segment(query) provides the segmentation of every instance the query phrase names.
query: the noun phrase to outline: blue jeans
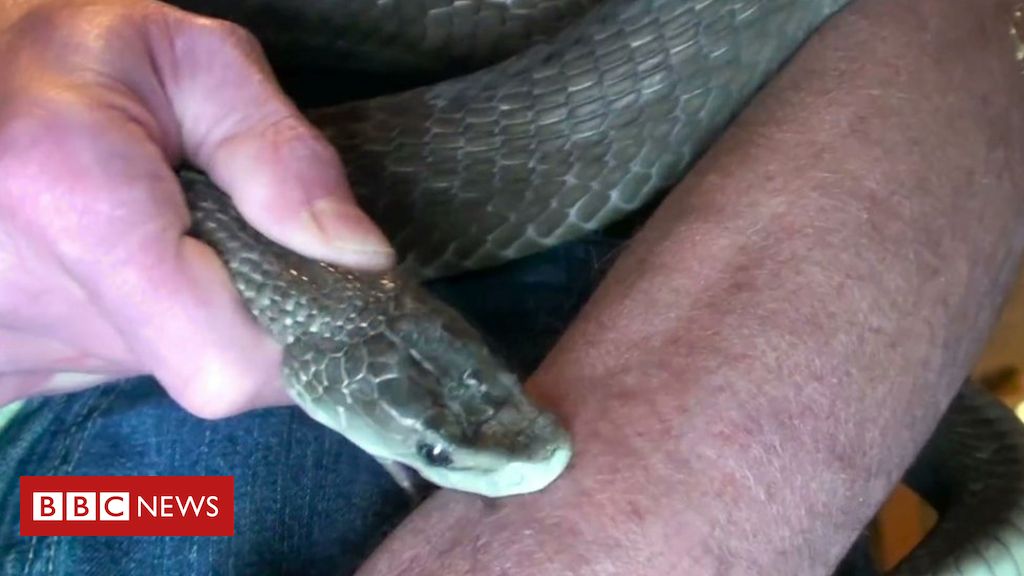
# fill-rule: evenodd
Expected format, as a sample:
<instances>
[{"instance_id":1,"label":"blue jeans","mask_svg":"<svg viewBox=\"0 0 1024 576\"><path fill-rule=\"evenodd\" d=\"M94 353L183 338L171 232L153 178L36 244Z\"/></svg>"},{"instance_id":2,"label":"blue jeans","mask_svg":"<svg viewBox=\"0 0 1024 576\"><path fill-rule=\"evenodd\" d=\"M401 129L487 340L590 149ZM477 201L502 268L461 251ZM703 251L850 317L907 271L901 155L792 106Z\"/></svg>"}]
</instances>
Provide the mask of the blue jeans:
<instances>
[{"instance_id":1,"label":"blue jeans","mask_svg":"<svg viewBox=\"0 0 1024 576\"><path fill-rule=\"evenodd\" d=\"M178 408L151 378L139 378L69 395L36 399L26 403L0 434L0 575L75 574L81 575L320 574L335 576L351 574L383 538L413 509L410 501L378 464L337 434L313 422L296 408L264 409L221 421L201 421ZM22 475L230 475L235 477L235 537L216 538L20 537L19 532L18 476ZM434 292L463 311L487 335L492 345L525 375L535 367L588 296L620 242L606 236L594 236L485 273L475 273L431 285Z\"/></svg>"}]
</instances>

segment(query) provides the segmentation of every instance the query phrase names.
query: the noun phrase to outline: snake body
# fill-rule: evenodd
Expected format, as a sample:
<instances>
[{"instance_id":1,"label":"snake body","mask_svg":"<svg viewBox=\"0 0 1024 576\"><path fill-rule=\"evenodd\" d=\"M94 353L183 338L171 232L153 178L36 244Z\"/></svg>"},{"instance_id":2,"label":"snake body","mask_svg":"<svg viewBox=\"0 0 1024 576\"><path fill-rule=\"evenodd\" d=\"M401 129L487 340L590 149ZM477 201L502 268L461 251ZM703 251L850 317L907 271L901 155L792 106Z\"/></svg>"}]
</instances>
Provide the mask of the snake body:
<instances>
[{"instance_id":1,"label":"snake body","mask_svg":"<svg viewBox=\"0 0 1024 576\"><path fill-rule=\"evenodd\" d=\"M578 237L640 209L682 178L693 161L818 26L847 3L843 0L374 0L301 3L250 0L225 5L219 14L247 23L303 65L318 52L328 51L333 59L394 66L411 74L434 74L442 63L462 71L481 67L488 57L503 61L464 76L397 94L310 111L310 117L339 149L364 208L383 226L404 259L401 274L360 275L302 258L273 244L245 224L222 193L201 173L181 172L194 220L193 233L218 250L252 313L285 347L285 377L293 397L306 412L377 457L410 466L438 485L495 496L537 491L556 479L571 459L571 443L556 419L527 400L516 378L458 315L417 287L416 281L499 264ZM1024 452L1021 427L1009 412L968 385L914 470L942 464L939 477L952 480L942 502L940 524L897 570L898 574L1020 574L1024 569L1024 515L1020 503ZM276 32L267 15L307 22L306 34ZM558 15L556 25L525 30L526 24L543 20L544 13Z\"/></svg>"}]
</instances>

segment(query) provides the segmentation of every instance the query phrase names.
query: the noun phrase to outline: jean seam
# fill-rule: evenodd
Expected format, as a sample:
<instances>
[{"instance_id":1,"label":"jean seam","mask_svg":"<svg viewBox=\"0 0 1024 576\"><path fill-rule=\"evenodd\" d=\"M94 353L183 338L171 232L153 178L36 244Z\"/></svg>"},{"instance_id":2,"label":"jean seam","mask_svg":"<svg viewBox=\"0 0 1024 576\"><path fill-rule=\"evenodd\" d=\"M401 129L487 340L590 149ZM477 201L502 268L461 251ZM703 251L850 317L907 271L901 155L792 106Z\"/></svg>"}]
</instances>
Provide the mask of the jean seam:
<instances>
[{"instance_id":1,"label":"jean seam","mask_svg":"<svg viewBox=\"0 0 1024 576\"><path fill-rule=\"evenodd\" d=\"M36 551L37 545L40 545L40 536L31 536L28 551L22 571L22 575L28 575L36 557ZM58 454L56 460L60 461L60 454L66 450L66 446L70 441L70 434L65 434L54 451ZM42 545L41 556L52 558L52 543L47 543L52 541L44 541ZM69 401L65 397L57 401L62 405L67 405ZM52 572L51 562L47 562L47 571ZM56 466L51 466L49 472Z\"/></svg>"},{"instance_id":2,"label":"jean seam","mask_svg":"<svg viewBox=\"0 0 1024 576\"><path fill-rule=\"evenodd\" d=\"M49 472L55 475L60 475L72 470L83 445L99 415L106 406L117 396L119 386L115 383L98 389L95 394L89 395L74 411L66 421L71 422L56 449L56 457ZM49 537L42 542L41 558L46 558L45 574L56 574L55 560L59 538ZM40 537L32 537L26 562L22 574L29 574L35 555L35 549ZM78 440L73 449L71 443Z\"/></svg>"}]
</instances>

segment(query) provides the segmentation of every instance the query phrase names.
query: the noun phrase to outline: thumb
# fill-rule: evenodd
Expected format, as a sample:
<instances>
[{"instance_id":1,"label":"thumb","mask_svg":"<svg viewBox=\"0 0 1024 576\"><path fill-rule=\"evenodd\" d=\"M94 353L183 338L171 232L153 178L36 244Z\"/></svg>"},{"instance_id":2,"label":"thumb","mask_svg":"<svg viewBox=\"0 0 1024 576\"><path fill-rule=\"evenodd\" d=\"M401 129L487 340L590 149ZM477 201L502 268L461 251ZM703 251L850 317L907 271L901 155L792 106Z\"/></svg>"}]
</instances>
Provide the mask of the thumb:
<instances>
[{"instance_id":1,"label":"thumb","mask_svg":"<svg viewBox=\"0 0 1024 576\"><path fill-rule=\"evenodd\" d=\"M279 88L257 42L239 27L215 20L190 18L181 28L173 53L158 53L155 61L181 129L181 139L185 155L231 196L237 208L250 224L275 241L306 256L360 269L384 269L394 264L394 254L385 236L357 205L335 150L305 119Z\"/></svg>"},{"instance_id":2,"label":"thumb","mask_svg":"<svg viewBox=\"0 0 1024 576\"><path fill-rule=\"evenodd\" d=\"M177 402L200 417L222 417L256 407L289 403L280 379L281 347L261 330L242 302L226 270L210 247L185 235L188 218L178 181L159 149L138 126L108 113L109 106L91 105L77 108L72 122L59 115L39 120L17 140L17 154L4 178L17 189L26 190L13 215L26 223L21 235L45 248L105 323L116 331L132 356L126 363L154 374ZM65 322L72 324L91 320L71 312ZM42 218L18 218L18 214L47 215ZM25 386L43 386L38 379ZM67 115L70 106L58 106ZM66 365L53 368L78 368Z\"/></svg>"}]
</instances>

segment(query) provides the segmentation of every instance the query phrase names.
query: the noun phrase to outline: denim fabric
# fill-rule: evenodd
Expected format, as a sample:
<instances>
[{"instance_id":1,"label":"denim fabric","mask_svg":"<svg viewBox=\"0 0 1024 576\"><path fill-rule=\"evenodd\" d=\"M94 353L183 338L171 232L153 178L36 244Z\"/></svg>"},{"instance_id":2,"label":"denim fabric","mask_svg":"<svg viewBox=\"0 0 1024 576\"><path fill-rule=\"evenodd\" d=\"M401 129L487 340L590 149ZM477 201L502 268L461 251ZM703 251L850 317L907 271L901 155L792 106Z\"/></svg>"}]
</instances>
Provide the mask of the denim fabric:
<instances>
[{"instance_id":1,"label":"denim fabric","mask_svg":"<svg viewBox=\"0 0 1024 576\"><path fill-rule=\"evenodd\" d=\"M410 510L410 502L374 461L328 430L311 422L296 409L265 410L218 422L200 421L177 408L152 379L136 379L68 396L34 401L25 406L4 433L0 474L5 487L0 502L0 574L74 574L103 576L115 574L343 574L352 572L370 549ZM228 538L55 538L18 536L18 476L23 474L134 475L231 475L235 476L236 536Z\"/></svg>"},{"instance_id":2,"label":"denim fabric","mask_svg":"<svg viewBox=\"0 0 1024 576\"><path fill-rule=\"evenodd\" d=\"M72 574L79 575L320 574L349 575L390 530L411 510L412 504L377 463L336 434L316 424L295 408L267 409L216 422L196 419L175 406L152 379L140 378L70 395L29 400L0 433L0 572L4 575ZM18 535L18 475L231 475L235 477L236 521L234 538L72 538L22 537ZM432 284L430 288L473 320L495 346L523 374L534 368L589 294L619 242L603 236L594 236L500 268Z\"/></svg>"}]
</instances>

